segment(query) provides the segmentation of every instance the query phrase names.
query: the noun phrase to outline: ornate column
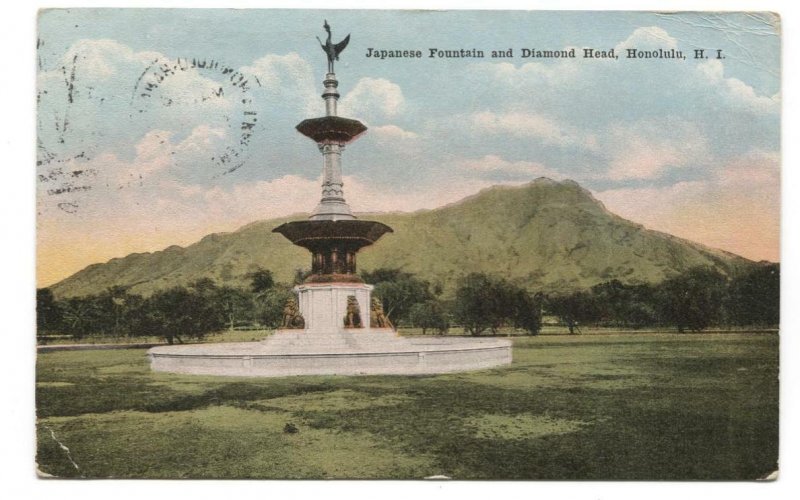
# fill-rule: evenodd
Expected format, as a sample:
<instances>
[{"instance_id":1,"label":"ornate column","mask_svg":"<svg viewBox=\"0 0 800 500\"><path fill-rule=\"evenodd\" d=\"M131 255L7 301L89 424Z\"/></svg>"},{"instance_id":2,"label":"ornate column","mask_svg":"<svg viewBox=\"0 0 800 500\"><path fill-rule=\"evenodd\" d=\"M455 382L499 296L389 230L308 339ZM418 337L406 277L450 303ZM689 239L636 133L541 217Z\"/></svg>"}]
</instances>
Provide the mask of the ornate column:
<instances>
[{"instance_id":1,"label":"ornate column","mask_svg":"<svg viewBox=\"0 0 800 500\"><path fill-rule=\"evenodd\" d=\"M340 95L338 91L338 81L334 73L328 72L323 80L324 88L322 96L325 102L325 117L305 120L297 128L301 133L316 141L323 158L323 169L322 192L321 200L311 215L310 220L351 220L355 219L349 206L344 199L343 189L341 156L346 144L353 141L366 131L366 127L356 120L337 117L337 105Z\"/></svg>"}]
</instances>

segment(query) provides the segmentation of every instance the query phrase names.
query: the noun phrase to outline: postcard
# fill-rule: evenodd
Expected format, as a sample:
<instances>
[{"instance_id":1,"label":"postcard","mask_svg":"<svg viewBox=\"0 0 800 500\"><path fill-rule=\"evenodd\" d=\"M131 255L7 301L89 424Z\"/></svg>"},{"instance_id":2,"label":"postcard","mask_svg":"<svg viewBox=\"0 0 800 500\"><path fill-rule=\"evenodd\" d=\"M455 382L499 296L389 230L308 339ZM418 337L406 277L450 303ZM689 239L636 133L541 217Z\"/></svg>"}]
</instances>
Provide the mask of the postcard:
<instances>
[{"instance_id":1,"label":"postcard","mask_svg":"<svg viewBox=\"0 0 800 500\"><path fill-rule=\"evenodd\" d=\"M37 268L36 469L40 478L235 479L669 480L773 480L778 474L779 423L781 19L770 12L474 11L144 9L42 9L38 18L36 103Z\"/></svg>"}]
</instances>

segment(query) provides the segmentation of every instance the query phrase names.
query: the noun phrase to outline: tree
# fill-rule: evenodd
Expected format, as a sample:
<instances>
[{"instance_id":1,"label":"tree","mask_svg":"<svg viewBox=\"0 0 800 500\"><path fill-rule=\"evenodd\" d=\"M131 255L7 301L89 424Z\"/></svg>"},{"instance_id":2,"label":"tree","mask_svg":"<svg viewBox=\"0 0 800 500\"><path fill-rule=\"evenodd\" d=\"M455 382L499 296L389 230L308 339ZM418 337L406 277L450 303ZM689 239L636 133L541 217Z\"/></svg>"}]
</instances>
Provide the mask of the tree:
<instances>
[{"instance_id":1,"label":"tree","mask_svg":"<svg viewBox=\"0 0 800 500\"><path fill-rule=\"evenodd\" d=\"M549 311L554 315L558 316L561 320L568 328L570 334L580 333L579 324L596 320L598 316L597 308L591 295L588 292L580 291L569 294L552 296L547 298L547 306Z\"/></svg>"},{"instance_id":2,"label":"tree","mask_svg":"<svg viewBox=\"0 0 800 500\"><path fill-rule=\"evenodd\" d=\"M780 320L780 264L767 264L762 265L743 275L735 277L730 284L726 307L730 320L736 325L777 325Z\"/></svg>"},{"instance_id":3,"label":"tree","mask_svg":"<svg viewBox=\"0 0 800 500\"><path fill-rule=\"evenodd\" d=\"M418 279L413 274L394 269L380 268L374 271L362 273L362 277L367 281L374 284L374 296L380 299L386 315L394 325L398 326L409 319L409 314L413 305L419 303L423 303L434 298L429 288L429 283Z\"/></svg>"},{"instance_id":4,"label":"tree","mask_svg":"<svg viewBox=\"0 0 800 500\"><path fill-rule=\"evenodd\" d=\"M271 271L259 267L256 271L251 272L248 276L250 280L250 288L253 293L258 294L262 293L272 288L275 284L274 278Z\"/></svg>"},{"instance_id":5,"label":"tree","mask_svg":"<svg viewBox=\"0 0 800 500\"><path fill-rule=\"evenodd\" d=\"M306 278L307 278L312 274L311 270L300 268L296 268L294 273L293 284L295 285L299 285L305 282Z\"/></svg>"},{"instance_id":6,"label":"tree","mask_svg":"<svg viewBox=\"0 0 800 500\"><path fill-rule=\"evenodd\" d=\"M41 335L47 332L52 332L57 331L62 327L63 313L62 309L49 288L41 288L37 290L37 301L36 305L37 319L37 333Z\"/></svg>"},{"instance_id":7,"label":"tree","mask_svg":"<svg viewBox=\"0 0 800 500\"><path fill-rule=\"evenodd\" d=\"M449 328L449 320L443 304L437 300L428 300L428 301L414 304L410 309L409 316L409 322L414 326L422 329L423 336L426 334L428 329L432 329L436 330L438 334L442 335L446 334Z\"/></svg>"},{"instance_id":8,"label":"tree","mask_svg":"<svg viewBox=\"0 0 800 500\"><path fill-rule=\"evenodd\" d=\"M229 330L233 330L237 324L254 319L254 298L252 294L243 289L226 286L222 286L217 289L213 300L216 307L220 308L226 320Z\"/></svg>"},{"instance_id":9,"label":"tree","mask_svg":"<svg viewBox=\"0 0 800 500\"><path fill-rule=\"evenodd\" d=\"M472 335L478 335L488 329L494 334L510 317L514 309L514 287L504 280L481 273L472 273L460 279L456 291L455 306L454 313L457 321L462 324L466 332Z\"/></svg>"},{"instance_id":10,"label":"tree","mask_svg":"<svg viewBox=\"0 0 800 500\"><path fill-rule=\"evenodd\" d=\"M681 275L665 280L659 288L659 302L662 316L667 323L676 326L679 332L683 333L687 328L692 331L699 332L718 321L721 315L726 283L724 276L714 269L706 266L699 266L689 269Z\"/></svg>"},{"instance_id":11,"label":"tree","mask_svg":"<svg viewBox=\"0 0 800 500\"><path fill-rule=\"evenodd\" d=\"M617 279L602 283L592 287L590 291L599 321L609 323L616 322L625 316L624 312L628 301L628 297L624 285Z\"/></svg>"},{"instance_id":12,"label":"tree","mask_svg":"<svg viewBox=\"0 0 800 500\"><path fill-rule=\"evenodd\" d=\"M67 333L78 339L91 335L101 333L103 321L108 319L103 313L102 300L98 300L98 296L85 296L83 297L72 297L65 300L59 305L62 311L62 322L65 333Z\"/></svg>"},{"instance_id":13,"label":"tree","mask_svg":"<svg viewBox=\"0 0 800 500\"><path fill-rule=\"evenodd\" d=\"M173 344L175 340L183 344L182 337L201 338L207 334L221 329L225 323L223 314L216 310L212 301L204 292L209 292L204 283L196 287L190 288L176 287L154 293L142 303L137 315L134 327L141 335L152 335L164 338L169 344Z\"/></svg>"},{"instance_id":14,"label":"tree","mask_svg":"<svg viewBox=\"0 0 800 500\"><path fill-rule=\"evenodd\" d=\"M654 324L656 320L654 295L652 286L646 284L626 285L617 280L611 280L592 287L590 293L597 317L592 319L602 324L627 328L632 327L636 328L649 324Z\"/></svg>"},{"instance_id":15,"label":"tree","mask_svg":"<svg viewBox=\"0 0 800 500\"><path fill-rule=\"evenodd\" d=\"M257 295L255 299L256 311L255 315L262 325L273 328L277 328L281 325L283 317L283 311L288 299L294 295L290 287L282 285L278 285Z\"/></svg>"},{"instance_id":16,"label":"tree","mask_svg":"<svg viewBox=\"0 0 800 500\"><path fill-rule=\"evenodd\" d=\"M121 325L121 331L125 333L126 335L134 337L142 335L141 333L135 329L137 323L137 319L142 309L145 300L141 295L126 293L124 298L124 302L122 306L122 313L120 321Z\"/></svg>"},{"instance_id":17,"label":"tree","mask_svg":"<svg viewBox=\"0 0 800 500\"><path fill-rule=\"evenodd\" d=\"M97 333L103 335L111 334L116 337L130 334L130 326L126 320L128 311L131 305L130 301L137 301L127 292L128 288L123 286L112 286L98 296L94 296L95 308L99 317L95 327L99 330Z\"/></svg>"},{"instance_id":18,"label":"tree","mask_svg":"<svg viewBox=\"0 0 800 500\"><path fill-rule=\"evenodd\" d=\"M629 287L628 300L628 304L625 310L625 316L623 324L635 328L640 328L649 325L655 325L657 322L657 310L656 291L655 287L649 284L637 284Z\"/></svg>"},{"instance_id":19,"label":"tree","mask_svg":"<svg viewBox=\"0 0 800 500\"><path fill-rule=\"evenodd\" d=\"M542 317L542 307L543 295L539 293L532 295L526 290L518 286L513 292L513 313L512 317L514 326L524 330L530 335L538 335L541 329Z\"/></svg>"}]
</instances>

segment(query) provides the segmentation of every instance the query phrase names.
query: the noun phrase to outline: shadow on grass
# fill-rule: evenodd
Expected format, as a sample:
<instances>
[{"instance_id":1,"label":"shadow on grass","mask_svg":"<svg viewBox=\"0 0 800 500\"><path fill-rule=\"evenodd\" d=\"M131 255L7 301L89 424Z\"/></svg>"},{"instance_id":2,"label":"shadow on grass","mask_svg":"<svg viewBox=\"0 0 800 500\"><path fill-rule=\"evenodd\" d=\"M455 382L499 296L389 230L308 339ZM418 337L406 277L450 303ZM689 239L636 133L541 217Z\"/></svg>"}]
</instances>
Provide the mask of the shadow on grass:
<instances>
[{"instance_id":1,"label":"shadow on grass","mask_svg":"<svg viewBox=\"0 0 800 500\"><path fill-rule=\"evenodd\" d=\"M87 382L79 386L59 387L43 387L37 389L37 413L40 418L55 416L75 416L88 413L103 413L122 410L161 413L159 412L188 411L219 405L235 405L245 401L274 398L313 392L325 392L333 389L325 385L286 383L269 386L252 385L246 382L223 383L216 387L197 394L186 394L163 385L149 384L140 380L125 381L115 380Z\"/></svg>"}]
</instances>

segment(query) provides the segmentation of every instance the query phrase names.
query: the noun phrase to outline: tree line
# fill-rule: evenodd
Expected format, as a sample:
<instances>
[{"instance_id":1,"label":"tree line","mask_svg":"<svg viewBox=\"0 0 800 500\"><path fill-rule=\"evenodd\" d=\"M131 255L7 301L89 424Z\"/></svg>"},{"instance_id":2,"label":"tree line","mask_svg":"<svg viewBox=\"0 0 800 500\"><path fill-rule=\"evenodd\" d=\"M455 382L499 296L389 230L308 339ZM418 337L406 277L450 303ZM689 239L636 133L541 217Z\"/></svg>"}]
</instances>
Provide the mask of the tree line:
<instances>
[{"instance_id":1,"label":"tree line","mask_svg":"<svg viewBox=\"0 0 800 500\"><path fill-rule=\"evenodd\" d=\"M780 273L779 264L764 264L740 275L729 278L712 268L703 266L695 267L655 285L649 284L626 285L616 280L599 284L588 290L549 297L547 307L550 313L556 316L574 333L583 325L629 328L658 327L674 327L680 332L690 331L698 332L710 327L753 326L762 327L778 325L780 304Z\"/></svg>"},{"instance_id":2,"label":"tree line","mask_svg":"<svg viewBox=\"0 0 800 500\"><path fill-rule=\"evenodd\" d=\"M54 334L68 335L76 339L88 337L162 337L170 344L188 339L199 339L210 333L226 329L247 328L274 328L280 324L285 303L293 294L290 285L276 283L270 271L259 269L249 275L249 286L244 288L218 285L209 278L199 279L185 286L177 286L158 291L147 297L130 293L126 287L116 286L96 295L56 299L48 288L37 289L37 331L39 336Z\"/></svg>"},{"instance_id":3,"label":"tree line","mask_svg":"<svg viewBox=\"0 0 800 500\"><path fill-rule=\"evenodd\" d=\"M442 285L434 285L398 270L383 270L369 275L368 282L375 283L375 292L394 313L394 323L443 333L453 326L460 326L468 335L496 334L501 327L512 328L534 335L540 332L544 316L554 317L572 333L579 333L582 326L640 329L645 327L674 328L679 332L698 332L711 327L766 327L778 325L780 304L780 264L761 264L746 272L729 278L711 267L697 266L657 284L625 284L618 280L604 282L585 290L559 294L536 293L501 277L478 273L467 274L458 281L453 299L442 299Z\"/></svg>"},{"instance_id":4,"label":"tree line","mask_svg":"<svg viewBox=\"0 0 800 500\"><path fill-rule=\"evenodd\" d=\"M709 267L697 267L657 284L624 284L617 280L601 283L587 290L561 294L536 293L504 278L482 273L471 273L459 279L451 298L444 298L444 285L427 281L405 271L384 268L362 273L363 280L374 285L373 296L381 300L385 313L395 326L421 328L422 332L443 334L457 326L470 335L496 334L501 328L513 328L534 336L540 332L544 316L556 317L572 333L579 333L582 326L630 328L657 327L676 328L679 332L700 331L712 326L771 326L779 324L779 264L763 264L744 274L730 278ZM249 275L249 284L245 287L220 286L207 277L189 284L158 291L148 297L133 294L123 287L113 287L97 295L58 299L46 288L37 290L37 327L39 335L62 334L78 339L90 336L115 337L158 336L170 343L201 338L211 332L242 328L275 328L280 325L284 306L293 293L291 284L275 283L271 271L260 269ZM295 281L301 282L305 274L298 272Z\"/></svg>"}]
</instances>

